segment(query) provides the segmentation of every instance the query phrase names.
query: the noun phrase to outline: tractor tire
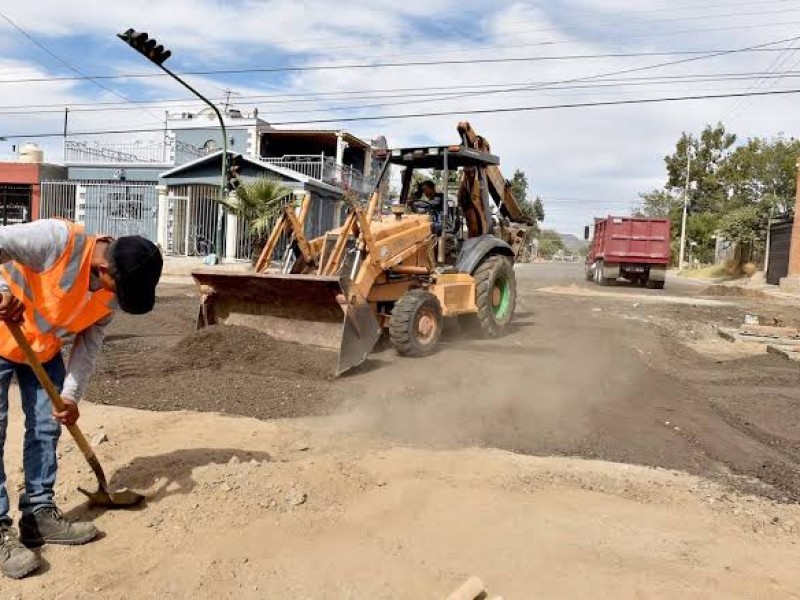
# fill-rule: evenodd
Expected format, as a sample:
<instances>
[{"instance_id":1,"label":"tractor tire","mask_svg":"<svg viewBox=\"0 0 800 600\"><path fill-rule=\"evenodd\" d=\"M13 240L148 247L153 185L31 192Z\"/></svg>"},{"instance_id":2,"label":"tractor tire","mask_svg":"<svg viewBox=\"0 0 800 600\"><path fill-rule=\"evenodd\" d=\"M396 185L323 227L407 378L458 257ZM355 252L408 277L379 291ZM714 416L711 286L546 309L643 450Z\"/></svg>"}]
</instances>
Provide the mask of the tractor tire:
<instances>
[{"instance_id":1,"label":"tractor tire","mask_svg":"<svg viewBox=\"0 0 800 600\"><path fill-rule=\"evenodd\" d=\"M483 337L492 338L500 336L506 331L512 320L516 303L516 280L512 264L506 257L496 255L485 258L479 265L474 274L476 290L476 303L478 310L475 319Z\"/></svg>"},{"instance_id":2,"label":"tractor tire","mask_svg":"<svg viewBox=\"0 0 800 600\"><path fill-rule=\"evenodd\" d=\"M435 295L420 289L408 290L394 305L389 321L389 339L399 355L410 357L421 357L431 354L437 345L441 336L443 325L442 311L439 301Z\"/></svg>"}]
</instances>

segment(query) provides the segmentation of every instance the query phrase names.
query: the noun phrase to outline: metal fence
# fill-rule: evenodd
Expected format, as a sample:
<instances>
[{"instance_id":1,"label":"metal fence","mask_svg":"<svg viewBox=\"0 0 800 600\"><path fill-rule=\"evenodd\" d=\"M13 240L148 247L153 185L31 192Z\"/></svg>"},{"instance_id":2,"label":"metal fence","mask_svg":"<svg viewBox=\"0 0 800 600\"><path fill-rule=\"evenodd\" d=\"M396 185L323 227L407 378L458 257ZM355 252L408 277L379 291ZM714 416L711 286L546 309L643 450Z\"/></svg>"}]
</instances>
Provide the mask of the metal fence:
<instances>
[{"instance_id":1,"label":"metal fence","mask_svg":"<svg viewBox=\"0 0 800 600\"><path fill-rule=\"evenodd\" d=\"M144 140L122 143L105 143L76 140L65 140L64 145L64 158L67 163L82 164L182 164L208 153L203 150L184 142L177 141L171 137L164 140Z\"/></svg>"},{"instance_id":2,"label":"metal fence","mask_svg":"<svg viewBox=\"0 0 800 600\"><path fill-rule=\"evenodd\" d=\"M280 157L256 157L259 161L274 166L292 170L301 174L343 189L351 189L362 196L371 193L376 181L376 175L365 176L359 169L346 165L340 165L332 158L321 155L287 155Z\"/></svg>"},{"instance_id":3,"label":"metal fence","mask_svg":"<svg viewBox=\"0 0 800 600\"><path fill-rule=\"evenodd\" d=\"M42 182L40 187L39 218L64 218L84 224L87 232L93 234L104 234L113 236L140 235L153 241L157 241L158 207L158 197L155 186L146 184L121 183Z\"/></svg>"},{"instance_id":4,"label":"metal fence","mask_svg":"<svg viewBox=\"0 0 800 600\"><path fill-rule=\"evenodd\" d=\"M213 252L224 257L228 223L218 201L220 188L210 185L187 185L171 187L168 196L166 253L187 256L204 256ZM252 251L252 240L249 223L237 218L234 254L236 259L250 259Z\"/></svg>"},{"instance_id":5,"label":"metal fence","mask_svg":"<svg viewBox=\"0 0 800 600\"><path fill-rule=\"evenodd\" d=\"M38 215L40 219L55 218L59 218L75 220L78 185L76 182L61 182L51 181L40 183L40 199Z\"/></svg>"},{"instance_id":6,"label":"metal fence","mask_svg":"<svg viewBox=\"0 0 800 600\"><path fill-rule=\"evenodd\" d=\"M82 211L83 221L88 234L107 234L115 237L131 235L139 235L153 241L157 241L158 211L158 197L155 185L121 183L117 184L80 184L77 205L79 216Z\"/></svg>"}]
</instances>

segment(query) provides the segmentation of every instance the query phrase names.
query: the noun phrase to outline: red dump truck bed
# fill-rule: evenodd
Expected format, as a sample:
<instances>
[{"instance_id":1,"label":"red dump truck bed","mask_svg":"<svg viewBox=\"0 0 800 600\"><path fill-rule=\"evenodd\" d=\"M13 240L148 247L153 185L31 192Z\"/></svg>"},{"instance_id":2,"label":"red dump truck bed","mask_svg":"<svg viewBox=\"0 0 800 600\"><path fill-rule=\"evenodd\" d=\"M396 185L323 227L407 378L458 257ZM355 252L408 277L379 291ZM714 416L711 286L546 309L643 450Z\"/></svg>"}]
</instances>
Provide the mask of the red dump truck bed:
<instances>
[{"instance_id":1,"label":"red dump truck bed","mask_svg":"<svg viewBox=\"0 0 800 600\"><path fill-rule=\"evenodd\" d=\"M666 219L655 219L628 217L614 217L610 216L604 219L595 219L595 230L589 260L601 259L607 263L631 263L657 265L667 265L670 260L670 221Z\"/></svg>"},{"instance_id":2,"label":"red dump truck bed","mask_svg":"<svg viewBox=\"0 0 800 600\"><path fill-rule=\"evenodd\" d=\"M656 289L662 289L665 283L667 270L670 260L670 222L666 219L654 219L631 217L610 217L594 220L594 234L586 264L586 278L602 285L613 285L620 277L636 284ZM586 227L585 238L589 238L590 227Z\"/></svg>"}]
</instances>

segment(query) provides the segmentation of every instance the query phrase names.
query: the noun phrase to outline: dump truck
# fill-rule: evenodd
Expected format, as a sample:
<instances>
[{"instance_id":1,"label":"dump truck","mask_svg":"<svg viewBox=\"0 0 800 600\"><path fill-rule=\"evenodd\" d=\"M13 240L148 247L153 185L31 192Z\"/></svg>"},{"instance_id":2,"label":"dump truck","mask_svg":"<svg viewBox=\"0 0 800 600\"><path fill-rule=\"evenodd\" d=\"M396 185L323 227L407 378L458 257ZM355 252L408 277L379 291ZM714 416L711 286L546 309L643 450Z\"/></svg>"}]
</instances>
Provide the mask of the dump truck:
<instances>
[{"instance_id":1,"label":"dump truck","mask_svg":"<svg viewBox=\"0 0 800 600\"><path fill-rule=\"evenodd\" d=\"M671 253L670 221L666 219L655 219L632 217L609 217L594 220L594 233L586 260L585 269L586 279L601 285L613 285L619 278L623 278L635 284L654 289L663 289ZM589 241L591 227L585 226L584 238Z\"/></svg>"},{"instance_id":2,"label":"dump truck","mask_svg":"<svg viewBox=\"0 0 800 600\"><path fill-rule=\"evenodd\" d=\"M382 152L383 167L367 203L346 195L349 209L342 225L313 240L305 236L305 219L309 212L309 195L297 206L287 205L280 214L252 273L226 272L211 268L194 270L192 275L202 289L198 328L221 323L258 328L277 339L338 350L337 376L363 362L385 331L399 355L415 357L426 356L436 349L447 317L457 317L468 321L485 337L501 336L511 324L516 304L516 281L513 267L517 252L525 243L530 222L499 171L499 158L491 153L488 141L476 134L468 122L458 124L461 144L400 148ZM434 172L441 173L441 192L432 197L422 196L413 189L414 178ZM392 206L385 206L387 182L392 170L399 176L399 194ZM450 171L459 172L456 193L451 194Z\"/></svg>"}]
</instances>

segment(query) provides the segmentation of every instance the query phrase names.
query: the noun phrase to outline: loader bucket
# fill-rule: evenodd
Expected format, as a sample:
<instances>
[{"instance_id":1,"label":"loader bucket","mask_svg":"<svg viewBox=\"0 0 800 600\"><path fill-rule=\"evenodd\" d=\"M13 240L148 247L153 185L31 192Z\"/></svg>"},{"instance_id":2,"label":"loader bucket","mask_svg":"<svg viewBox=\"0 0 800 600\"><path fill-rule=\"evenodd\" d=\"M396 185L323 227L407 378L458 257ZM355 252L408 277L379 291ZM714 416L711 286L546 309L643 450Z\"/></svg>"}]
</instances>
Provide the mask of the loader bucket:
<instances>
[{"instance_id":1,"label":"loader bucket","mask_svg":"<svg viewBox=\"0 0 800 600\"><path fill-rule=\"evenodd\" d=\"M218 324L239 325L261 330L275 339L330 349L339 352L335 376L339 375L362 363L381 335L381 330L368 304L348 304L340 278L309 275L295 275L221 272L217 269L199 269L192 272L192 276L199 285L214 289L202 305L198 326Z\"/></svg>"}]
</instances>

